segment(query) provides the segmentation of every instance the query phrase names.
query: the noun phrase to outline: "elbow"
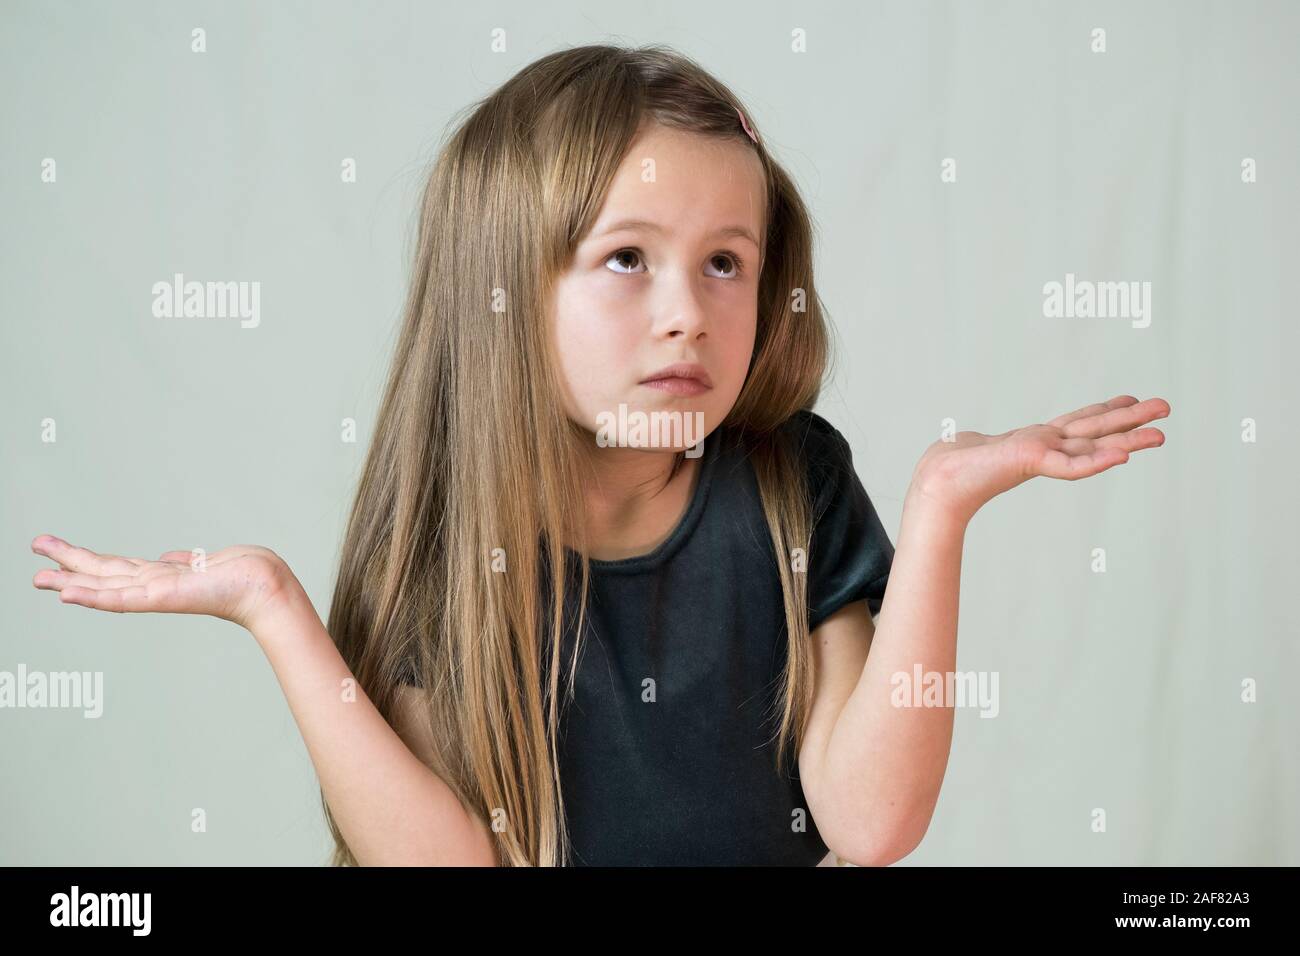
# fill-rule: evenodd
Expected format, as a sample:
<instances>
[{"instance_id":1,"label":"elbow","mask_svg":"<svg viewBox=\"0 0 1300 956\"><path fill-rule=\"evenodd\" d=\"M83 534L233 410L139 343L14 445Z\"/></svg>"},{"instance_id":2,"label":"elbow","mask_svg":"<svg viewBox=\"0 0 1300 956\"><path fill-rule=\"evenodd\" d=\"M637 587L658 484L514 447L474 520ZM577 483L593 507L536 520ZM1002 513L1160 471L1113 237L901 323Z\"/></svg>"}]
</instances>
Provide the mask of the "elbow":
<instances>
[{"instance_id":1,"label":"elbow","mask_svg":"<svg viewBox=\"0 0 1300 956\"><path fill-rule=\"evenodd\" d=\"M828 847L842 862L861 867L882 867L892 865L907 856L919 845L928 829L931 816L929 812L910 815L880 826L864 825L852 828L848 833L839 834L826 841Z\"/></svg>"},{"instance_id":2,"label":"elbow","mask_svg":"<svg viewBox=\"0 0 1300 956\"><path fill-rule=\"evenodd\" d=\"M883 867L892 865L910 853L916 844L906 845L869 844L861 847L855 846L843 851L835 847L830 847L842 863L860 867Z\"/></svg>"}]
</instances>

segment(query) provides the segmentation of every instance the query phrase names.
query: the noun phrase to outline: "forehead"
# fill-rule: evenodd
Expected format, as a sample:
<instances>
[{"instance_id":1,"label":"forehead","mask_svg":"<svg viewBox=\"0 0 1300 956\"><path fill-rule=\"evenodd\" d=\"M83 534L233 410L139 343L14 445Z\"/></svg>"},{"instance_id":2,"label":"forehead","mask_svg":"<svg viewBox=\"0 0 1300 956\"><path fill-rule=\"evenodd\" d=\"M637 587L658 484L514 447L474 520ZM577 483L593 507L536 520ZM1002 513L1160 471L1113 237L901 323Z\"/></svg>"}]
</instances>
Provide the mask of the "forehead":
<instances>
[{"instance_id":1,"label":"forehead","mask_svg":"<svg viewBox=\"0 0 1300 956\"><path fill-rule=\"evenodd\" d=\"M662 224L670 235L689 239L711 233L718 228L736 225L746 227L762 241L766 200L766 184L762 164L756 153L744 144L652 124L633 141L616 172L607 195L590 233L595 236L621 220L638 219Z\"/></svg>"}]
</instances>

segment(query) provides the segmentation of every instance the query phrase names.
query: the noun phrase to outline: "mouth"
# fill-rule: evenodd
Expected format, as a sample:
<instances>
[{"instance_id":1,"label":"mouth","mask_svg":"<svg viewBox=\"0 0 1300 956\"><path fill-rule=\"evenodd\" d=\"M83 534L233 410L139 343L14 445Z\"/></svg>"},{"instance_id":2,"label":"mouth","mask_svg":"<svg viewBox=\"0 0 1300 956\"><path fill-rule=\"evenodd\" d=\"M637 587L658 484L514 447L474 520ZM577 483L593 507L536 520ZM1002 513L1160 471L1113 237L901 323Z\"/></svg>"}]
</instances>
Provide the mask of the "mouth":
<instances>
[{"instance_id":1,"label":"mouth","mask_svg":"<svg viewBox=\"0 0 1300 956\"><path fill-rule=\"evenodd\" d=\"M679 363L660 369L641 381L640 384L676 395L688 396L701 394L714 387L711 379L703 366L693 363Z\"/></svg>"}]
</instances>

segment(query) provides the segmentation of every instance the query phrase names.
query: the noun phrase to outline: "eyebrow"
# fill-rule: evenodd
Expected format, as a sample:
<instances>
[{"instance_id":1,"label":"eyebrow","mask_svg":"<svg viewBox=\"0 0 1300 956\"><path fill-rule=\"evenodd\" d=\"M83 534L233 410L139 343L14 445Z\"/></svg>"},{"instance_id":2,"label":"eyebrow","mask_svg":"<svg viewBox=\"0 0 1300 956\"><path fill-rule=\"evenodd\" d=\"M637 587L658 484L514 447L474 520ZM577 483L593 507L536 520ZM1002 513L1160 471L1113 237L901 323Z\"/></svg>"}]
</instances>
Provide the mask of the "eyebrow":
<instances>
[{"instance_id":1,"label":"eyebrow","mask_svg":"<svg viewBox=\"0 0 1300 956\"><path fill-rule=\"evenodd\" d=\"M599 233L593 233L592 239L599 238L611 233L626 230L644 230L664 234L667 230L659 224L648 220L640 219L625 219L613 223ZM713 232L710 236L727 237L742 237L748 239L757 247L761 249L761 245L750 229L740 225L732 225L719 228Z\"/></svg>"}]
</instances>

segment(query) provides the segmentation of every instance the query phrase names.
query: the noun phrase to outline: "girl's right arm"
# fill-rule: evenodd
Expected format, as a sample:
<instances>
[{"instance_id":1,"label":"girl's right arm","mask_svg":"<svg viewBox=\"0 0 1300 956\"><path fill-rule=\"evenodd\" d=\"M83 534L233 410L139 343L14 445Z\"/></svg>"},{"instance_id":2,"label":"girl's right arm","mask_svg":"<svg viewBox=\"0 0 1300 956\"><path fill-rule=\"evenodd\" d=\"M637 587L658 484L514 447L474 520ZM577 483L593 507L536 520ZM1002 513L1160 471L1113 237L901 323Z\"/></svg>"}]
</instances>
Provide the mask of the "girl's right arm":
<instances>
[{"instance_id":1,"label":"girl's right arm","mask_svg":"<svg viewBox=\"0 0 1300 956\"><path fill-rule=\"evenodd\" d=\"M492 835L486 824L465 809L449 786L426 766L423 759L433 746L420 715L420 691L410 687L400 690L394 731L357 683L301 586L287 588L282 602L250 628L274 670L307 747L331 813L358 862L365 865L495 866Z\"/></svg>"},{"instance_id":2,"label":"girl's right arm","mask_svg":"<svg viewBox=\"0 0 1300 956\"><path fill-rule=\"evenodd\" d=\"M198 550L165 552L157 561L100 554L47 535L33 540L32 550L57 562L61 568L38 571L33 580L35 587L60 592L61 602L116 612L160 612L206 614L235 622L253 634L269 660L305 742L332 816L357 861L363 865L495 865L494 842L490 828L461 804L449 786L425 765L433 743L420 717L421 700L415 688L402 688L392 728L355 680L297 578L274 551L244 544L206 555Z\"/></svg>"}]
</instances>

